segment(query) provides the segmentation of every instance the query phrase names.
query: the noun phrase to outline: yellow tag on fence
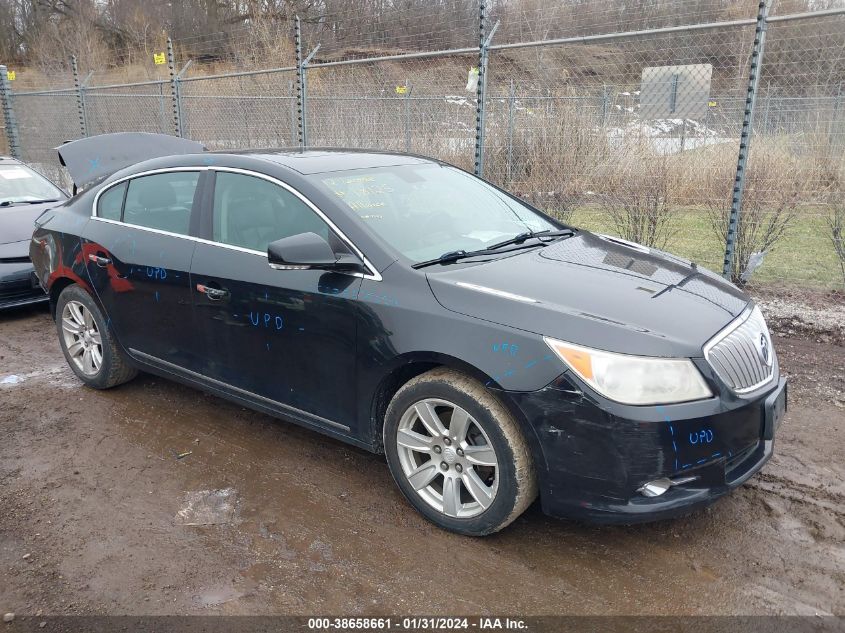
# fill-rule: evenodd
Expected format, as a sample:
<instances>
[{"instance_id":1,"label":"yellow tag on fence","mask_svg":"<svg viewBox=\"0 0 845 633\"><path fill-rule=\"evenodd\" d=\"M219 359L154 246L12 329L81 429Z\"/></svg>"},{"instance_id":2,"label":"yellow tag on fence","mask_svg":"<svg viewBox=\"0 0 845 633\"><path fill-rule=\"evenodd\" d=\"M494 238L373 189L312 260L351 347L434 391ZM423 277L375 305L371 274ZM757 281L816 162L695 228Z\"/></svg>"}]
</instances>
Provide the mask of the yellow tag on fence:
<instances>
[{"instance_id":1,"label":"yellow tag on fence","mask_svg":"<svg viewBox=\"0 0 845 633\"><path fill-rule=\"evenodd\" d=\"M407 86L403 85L395 86L395 90L396 94L406 94L407 92Z\"/></svg>"},{"instance_id":2,"label":"yellow tag on fence","mask_svg":"<svg viewBox=\"0 0 845 633\"><path fill-rule=\"evenodd\" d=\"M16 72L12 70L8 70L7 73L7 77L9 81L14 81L16 78Z\"/></svg>"},{"instance_id":3,"label":"yellow tag on fence","mask_svg":"<svg viewBox=\"0 0 845 633\"><path fill-rule=\"evenodd\" d=\"M154 53L153 56L154 64L157 65L162 65L166 63L166 56L164 52L160 52L162 53Z\"/></svg>"},{"instance_id":4,"label":"yellow tag on fence","mask_svg":"<svg viewBox=\"0 0 845 633\"><path fill-rule=\"evenodd\" d=\"M712 100L710 101L708 101L708 106L712 108L717 106L717 102Z\"/></svg>"}]
</instances>

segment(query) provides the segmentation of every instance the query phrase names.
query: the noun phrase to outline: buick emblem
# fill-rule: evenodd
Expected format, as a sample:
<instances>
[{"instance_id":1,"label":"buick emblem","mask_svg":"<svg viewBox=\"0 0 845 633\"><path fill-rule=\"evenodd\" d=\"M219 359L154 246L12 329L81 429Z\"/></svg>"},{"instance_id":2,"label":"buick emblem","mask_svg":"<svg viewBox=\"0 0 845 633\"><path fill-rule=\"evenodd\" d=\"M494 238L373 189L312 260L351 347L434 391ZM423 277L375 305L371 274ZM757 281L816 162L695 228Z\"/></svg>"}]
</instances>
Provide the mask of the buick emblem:
<instances>
[{"instance_id":1,"label":"buick emblem","mask_svg":"<svg viewBox=\"0 0 845 633\"><path fill-rule=\"evenodd\" d=\"M767 338L764 333L760 333L759 338L758 353L763 363L767 367L771 365L771 355L769 342Z\"/></svg>"}]
</instances>

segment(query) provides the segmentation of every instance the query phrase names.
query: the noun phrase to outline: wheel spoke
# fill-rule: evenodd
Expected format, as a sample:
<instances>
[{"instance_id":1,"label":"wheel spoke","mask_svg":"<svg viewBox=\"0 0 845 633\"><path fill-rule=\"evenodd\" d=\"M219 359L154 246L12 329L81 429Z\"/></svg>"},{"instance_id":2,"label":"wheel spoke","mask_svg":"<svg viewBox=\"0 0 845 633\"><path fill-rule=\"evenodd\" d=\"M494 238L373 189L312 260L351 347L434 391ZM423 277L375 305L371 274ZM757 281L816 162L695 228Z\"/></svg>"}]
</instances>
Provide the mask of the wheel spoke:
<instances>
[{"instance_id":1,"label":"wheel spoke","mask_svg":"<svg viewBox=\"0 0 845 633\"><path fill-rule=\"evenodd\" d=\"M87 373L93 373L94 371L92 360L92 356L90 348L86 348L83 353L82 358L82 366L83 370Z\"/></svg>"},{"instance_id":2,"label":"wheel spoke","mask_svg":"<svg viewBox=\"0 0 845 633\"><path fill-rule=\"evenodd\" d=\"M469 415L466 411L459 407L455 407L452 412L449 431L450 435L459 442L463 440L466 436L469 425Z\"/></svg>"},{"instance_id":3,"label":"wheel spoke","mask_svg":"<svg viewBox=\"0 0 845 633\"><path fill-rule=\"evenodd\" d=\"M78 356L84 352L84 347L81 341L77 340L67 346L68 354L73 358Z\"/></svg>"},{"instance_id":4,"label":"wheel spoke","mask_svg":"<svg viewBox=\"0 0 845 633\"><path fill-rule=\"evenodd\" d=\"M96 345L102 345L102 341L100 333L96 330L91 336L91 338L92 342Z\"/></svg>"},{"instance_id":5,"label":"wheel spoke","mask_svg":"<svg viewBox=\"0 0 845 633\"><path fill-rule=\"evenodd\" d=\"M75 322L73 318L69 317L64 317L62 320L62 326L63 330L69 333L74 334L80 334L82 329L79 324Z\"/></svg>"},{"instance_id":6,"label":"wheel spoke","mask_svg":"<svg viewBox=\"0 0 845 633\"><path fill-rule=\"evenodd\" d=\"M426 428L430 435L434 437L445 435L446 431L445 427L438 416L433 405L428 402L420 402L415 405L414 409L421 422Z\"/></svg>"},{"instance_id":7,"label":"wheel spoke","mask_svg":"<svg viewBox=\"0 0 845 633\"><path fill-rule=\"evenodd\" d=\"M102 353L100 347L94 346L91 350L92 360L92 364L95 371L98 370L102 362Z\"/></svg>"},{"instance_id":8,"label":"wheel spoke","mask_svg":"<svg viewBox=\"0 0 845 633\"><path fill-rule=\"evenodd\" d=\"M71 302L66 305L72 318L80 327L84 325L84 319L83 315L81 311L81 305L75 302Z\"/></svg>"},{"instance_id":9,"label":"wheel spoke","mask_svg":"<svg viewBox=\"0 0 845 633\"><path fill-rule=\"evenodd\" d=\"M414 431L406 429L399 429L397 433L397 443L401 446L418 452L429 453L433 445L433 438L427 437Z\"/></svg>"},{"instance_id":10,"label":"wheel spoke","mask_svg":"<svg viewBox=\"0 0 845 633\"><path fill-rule=\"evenodd\" d=\"M469 469L462 472L462 480L467 489L474 499L485 509L491 504L494 496L492 489L484 483L473 469Z\"/></svg>"},{"instance_id":11,"label":"wheel spoke","mask_svg":"<svg viewBox=\"0 0 845 633\"><path fill-rule=\"evenodd\" d=\"M86 309L80 308L82 310L84 321L85 327L90 330L94 325L93 318L90 311Z\"/></svg>"},{"instance_id":12,"label":"wheel spoke","mask_svg":"<svg viewBox=\"0 0 845 633\"><path fill-rule=\"evenodd\" d=\"M445 477L443 489L443 512L448 516L453 517L457 517L462 504L460 498L460 480L453 477Z\"/></svg>"},{"instance_id":13,"label":"wheel spoke","mask_svg":"<svg viewBox=\"0 0 845 633\"><path fill-rule=\"evenodd\" d=\"M426 487L436 478L440 471L439 470L436 461L432 460L422 464L408 475L408 480L416 491Z\"/></svg>"},{"instance_id":14,"label":"wheel spoke","mask_svg":"<svg viewBox=\"0 0 845 633\"><path fill-rule=\"evenodd\" d=\"M463 449L465 458L469 462L474 465L481 466L497 466L497 460L494 452L491 446L487 445L482 445L478 446L468 446Z\"/></svg>"}]
</instances>

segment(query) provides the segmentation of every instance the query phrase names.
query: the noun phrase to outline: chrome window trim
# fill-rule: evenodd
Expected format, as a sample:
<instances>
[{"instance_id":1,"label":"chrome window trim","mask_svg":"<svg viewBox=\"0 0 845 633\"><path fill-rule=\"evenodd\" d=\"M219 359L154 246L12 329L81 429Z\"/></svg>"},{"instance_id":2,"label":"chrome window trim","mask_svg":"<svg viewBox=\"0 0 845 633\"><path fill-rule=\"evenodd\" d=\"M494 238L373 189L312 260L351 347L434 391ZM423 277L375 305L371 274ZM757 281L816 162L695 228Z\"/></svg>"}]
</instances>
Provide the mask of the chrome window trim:
<instances>
[{"instance_id":1,"label":"chrome window trim","mask_svg":"<svg viewBox=\"0 0 845 633\"><path fill-rule=\"evenodd\" d=\"M353 251L363 262L369 273L343 273L353 276L380 282L383 278L376 268L344 232L313 203L295 188L276 178L263 173L247 169L216 166L182 166L180 167L160 168L136 173L122 177L104 187L95 195L92 206L91 219L103 222L125 226L154 233L185 239L197 242L261 256L267 259L267 254L264 252L188 235L180 234L144 226L99 217L97 213L100 196L112 188L126 181L144 176L175 172L208 171L238 173L244 175L261 178L286 190L299 199L322 219Z\"/></svg>"},{"instance_id":2,"label":"chrome window trim","mask_svg":"<svg viewBox=\"0 0 845 633\"><path fill-rule=\"evenodd\" d=\"M716 334L704 345L703 350L704 357L710 366L724 383L724 380L715 368L710 359L710 350L733 332L744 324L751 316L757 306L749 304L742 313ZM739 395L747 394L757 390L773 381L776 373L773 369L770 375L762 381L748 387L736 389L732 388L727 384L731 391ZM766 329L765 334L773 355L774 353L774 348L771 341L771 336L766 323Z\"/></svg>"}]
</instances>

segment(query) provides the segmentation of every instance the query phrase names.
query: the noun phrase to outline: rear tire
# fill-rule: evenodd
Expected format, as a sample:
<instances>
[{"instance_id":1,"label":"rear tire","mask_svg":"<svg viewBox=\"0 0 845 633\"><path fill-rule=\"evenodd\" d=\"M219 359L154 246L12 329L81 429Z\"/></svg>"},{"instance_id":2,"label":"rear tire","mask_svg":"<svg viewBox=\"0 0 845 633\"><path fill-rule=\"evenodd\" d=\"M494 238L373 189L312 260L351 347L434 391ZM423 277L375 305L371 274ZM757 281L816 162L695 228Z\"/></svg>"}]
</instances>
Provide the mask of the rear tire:
<instances>
[{"instance_id":1,"label":"rear tire","mask_svg":"<svg viewBox=\"0 0 845 633\"><path fill-rule=\"evenodd\" d=\"M107 389L129 381L137 375L137 370L131 366L127 357L119 347L111 331L98 306L89 294L76 284L72 284L63 289L58 298L56 309L56 322L61 348L68 364L74 372L86 385L99 389Z\"/></svg>"},{"instance_id":2,"label":"rear tire","mask_svg":"<svg viewBox=\"0 0 845 633\"><path fill-rule=\"evenodd\" d=\"M395 394L386 412L384 428L384 446L390 470L401 491L414 507L429 520L442 528L465 535L482 536L501 530L517 518L537 496L537 479L529 446L516 421L500 401L475 380L452 369L438 368L412 379Z\"/></svg>"}]
</instances>

